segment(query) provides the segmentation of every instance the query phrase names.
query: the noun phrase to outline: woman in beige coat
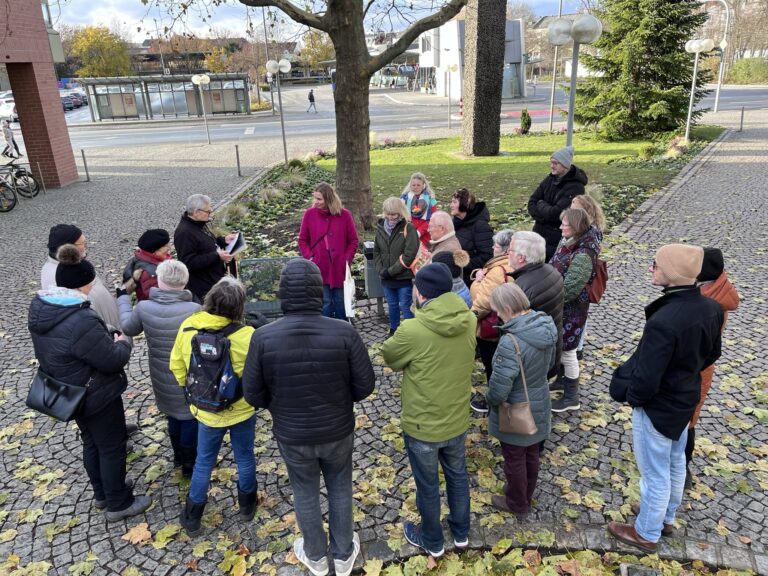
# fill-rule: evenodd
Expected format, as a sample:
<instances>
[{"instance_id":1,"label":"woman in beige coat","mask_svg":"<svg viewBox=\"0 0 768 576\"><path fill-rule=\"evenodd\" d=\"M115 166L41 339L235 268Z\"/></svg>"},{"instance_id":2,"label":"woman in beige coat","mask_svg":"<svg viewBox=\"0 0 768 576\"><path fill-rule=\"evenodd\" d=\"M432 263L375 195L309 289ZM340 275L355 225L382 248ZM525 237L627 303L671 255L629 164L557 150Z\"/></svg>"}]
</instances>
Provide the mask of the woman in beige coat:
<instances>
[{"instance_id":1,"label":"woman in beige coat","mask_svg":"<svg viewBox=\"0 0 768 576\"><path fill-rule=\"evenodd\" d=\"M491 339L480 337L480 322L491 313L490 296L495 288L511 280L506 273L513 271L509 266L507 253L514 231L506 229L496 233L493 237L493 258L487 262L483 268L474 270L471 276L473 280L470 287L470 293L472 300L472 310L478 318L477 348L485 369L487 380L490 381L492 370L492 362L498 343L498 336ZM484 397L477 396L471 403L472 409L479 413L488 413L488 407Z\"/></svg>"}]
</instances>

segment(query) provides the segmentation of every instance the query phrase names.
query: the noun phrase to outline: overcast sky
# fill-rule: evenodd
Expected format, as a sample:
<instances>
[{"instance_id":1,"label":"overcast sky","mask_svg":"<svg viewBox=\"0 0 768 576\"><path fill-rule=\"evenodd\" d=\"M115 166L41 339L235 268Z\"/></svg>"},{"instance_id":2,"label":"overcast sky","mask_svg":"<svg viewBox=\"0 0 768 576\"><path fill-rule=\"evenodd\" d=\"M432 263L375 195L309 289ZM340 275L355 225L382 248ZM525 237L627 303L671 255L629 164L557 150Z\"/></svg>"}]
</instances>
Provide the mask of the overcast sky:
<instances>
[{"instance_id":1,"label":"overcast sky","mask_svg":"<svg viewBox=\"0 0 768 576\"><path fill-rule=\"evenodd\" d=\"M200 36L210 36L211 25L218 30L228 30L234 36L245 36L247 29L247 8L235 0L227 4L213 8L213 18L208 18L204 12L198 8L187 20L186 25L178 22L174 24L167 12L146 6L139 0L49 0L54 26L60 23L72 25L101 25L114 28L116 23L129 33L132 41L140 42L149 37L155 37L155 18L162 32L163 27L173 25L173 30L179 32L188 31ZM528 0L528 4L532 6L539 16L556 14L558 9L558 0ZM261 18L261 9L251 8L250 13L254 21L257 35L262 35ZM288 36L296 32L294 27L285 25L282 36ZM564 12L575 6L574 0L565 0L564 5Z\"/></svg>"}]
</instances>

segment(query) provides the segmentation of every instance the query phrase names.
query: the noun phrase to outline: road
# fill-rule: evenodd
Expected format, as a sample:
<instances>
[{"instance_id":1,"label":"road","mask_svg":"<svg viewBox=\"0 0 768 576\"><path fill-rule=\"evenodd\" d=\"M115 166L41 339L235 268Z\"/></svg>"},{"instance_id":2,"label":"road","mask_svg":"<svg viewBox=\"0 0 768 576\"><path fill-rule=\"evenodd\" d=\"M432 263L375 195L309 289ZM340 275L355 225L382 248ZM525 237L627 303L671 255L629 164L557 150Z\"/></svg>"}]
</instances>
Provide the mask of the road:
<instances>
[{"instance_id":1,"label":"road","mask_svg":"<svg viewBox=\"0 0 768 576\"><path fill-rule=\"evenodd\" d=\"M111 124L107 126L77 126L90 121L90 113L87 107L65 113L67 121L71 127L70 136L74 149L110 146L140 146L150 141L154 143L188 143L205 141L206 135L202 123L164 123L129 125ZM445 100L427 96L410 95L399 92L384 92L372 91L370 99L371 130L388 132L446 127L449 109L444 105L434 105ZM318 113L306 113L306 87L283 89L283 103L285 115L285 130L289 138L333 135L336 129L330 89L326 86L316 89ZM217 117L208 123L212 141L239 141L280 136L279 115L247 118L240 117ZM539 83L534 99L526 104L506 103L502 106L502 130L510 130L518 125L519 111L523 106L527 106L534 122L541 123L548 121L550 87ZM721 90L720 110L763 108L768 101L768 89L727 87ZM562 107L567 105L565 94L558 88L555 100L556 106ZM699 108L711 108L714 104L714 92L700 104ZM456 119L452 124L458 129L461 123ZM458 113L454 104L453 112Z\"/></svg>"}]
</instances>

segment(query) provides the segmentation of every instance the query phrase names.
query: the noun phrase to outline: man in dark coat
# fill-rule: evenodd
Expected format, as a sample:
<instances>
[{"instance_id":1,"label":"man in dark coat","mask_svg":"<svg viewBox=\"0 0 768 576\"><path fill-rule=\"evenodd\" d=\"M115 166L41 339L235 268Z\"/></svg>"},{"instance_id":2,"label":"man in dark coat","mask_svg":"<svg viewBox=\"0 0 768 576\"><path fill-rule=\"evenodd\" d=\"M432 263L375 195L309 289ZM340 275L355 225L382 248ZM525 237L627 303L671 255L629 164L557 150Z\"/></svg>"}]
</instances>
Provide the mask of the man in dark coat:
<instances>
[{"instance_id":1,"label":"man in dark coat","mask_svg":"<svg viewBox=\"0 0 768 576\"><path fill-rule=\"evenodd\" d=\"M572 164L574 149L570 145L558 150L551 155L550 162L551 172L539 185L528 201L528 212L535 221L533 231L543 236L546 242L546 249L545 262L549 261L554 253L561 239L560 220L560 213L569 207L574 197L585 193L585 186L588 181L587 175L583 170Z\"/></svg>"},{"instance_id":2,"label":"man in dark coat","mask_svg":"<svg viewBox=\"0 0 768 576\"><path fill-rule=\"evenodd\" d=\"M686 472L685 451L688 424L700 398L700 372L719 358L721 351L720 329L723 321L723 311L716 301L703 296L695 283L702 266L704 252L701 247L673 243L660 248L650 269L654 285L662 286L664 295L646 307L646 324L637 349L627 362L615 370L610 387L610 394L615 401L628 403L633 409L633 447L640 475L640 505L633 505L633 511L637 516L634 525L610 522L607 530L619 540L651 553L656 552L660 535L671 535L676 511L682 500Z\"/></svg>"},{"instance_id":3,"label":"man in dark coat","mask_svg":"<svg viewBox=\"0 0 768 576\"><path fill-rule=\"evenodd\" d=\"M224 237L216 237L208 227L213 210L210 197L200 194L194 194L187 199L185 211L174 233L174 242L178 258L186 265L189 271L189 282L187 287L200 303L207 293L226 273L226 266L234 257L224 249L236 237L235 232Z\"/></svg>"},{"instance_id":4,"label":"man in dark coat","mask_svg":"<svg viewBox=\"0 0 768 576\"><path fill-rule=\"evenodd\" d=\"M551 379L559 369L562 349L564 288L562 275L552 266L544 262L545 252L545 239L537 233L528 231L521 231L514 234L508 248L509 264L513 271L509 274L528 297L532 310L545 312L552 318L558 330L558 334L555 364L548 375Z\"/></svg>"},{"instance_id":5,"label":"man in dark coat","mask_svg":"<svg viewBox=\"0 0 768 576\"><path fill-rule=\"evenodd\" d=\"M297 520L303 536L294 542L294 551L298 559L315 574L328 572L327 540L319 505L321 469L328 495L331 550L337 574L350 574L360 548L358 536L353 533L352 502L352 457L355 421L352 404L368 397L374 391L375 377L367 350L360 336L349 323L322 316L323 282L319 268L309 260L295 259L288 262L281 275L279 293L284 317L257 330L252 337L242 380L245 400L253 406L270 409L273 422L273 432L286 465L294 497Z\"/></svg>"}]
</instances>

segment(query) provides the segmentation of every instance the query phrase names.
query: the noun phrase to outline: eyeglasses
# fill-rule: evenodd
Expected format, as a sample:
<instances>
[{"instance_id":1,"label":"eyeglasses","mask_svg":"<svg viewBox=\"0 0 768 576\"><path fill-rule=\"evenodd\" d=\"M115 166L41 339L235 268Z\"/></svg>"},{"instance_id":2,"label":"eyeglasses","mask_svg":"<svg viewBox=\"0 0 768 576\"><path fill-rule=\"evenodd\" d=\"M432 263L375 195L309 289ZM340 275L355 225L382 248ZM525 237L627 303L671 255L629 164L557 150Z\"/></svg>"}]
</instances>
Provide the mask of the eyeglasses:
<instances>
[{"instance_id":1,"label":"eyeglasses","mask_svg":"<svg viewBox=\"0 0 768 576\"><path fill-rule=\"evenodd\" d=\"M213 211L212 209L208 210L203 209L199 209L197 210L206 213L208 215L209 215L214 212Z\"/></svg>"},{"instance_id":2,"label":"eyeglasses","mask_svg":"<svg viewBox=\"0 0 768 576\"><path fill-rule=\"evenodd\" d=\"M654 260L649 268L653 271L657 270L658 267L656 261Z\"/></svg>"}]
</instances>

